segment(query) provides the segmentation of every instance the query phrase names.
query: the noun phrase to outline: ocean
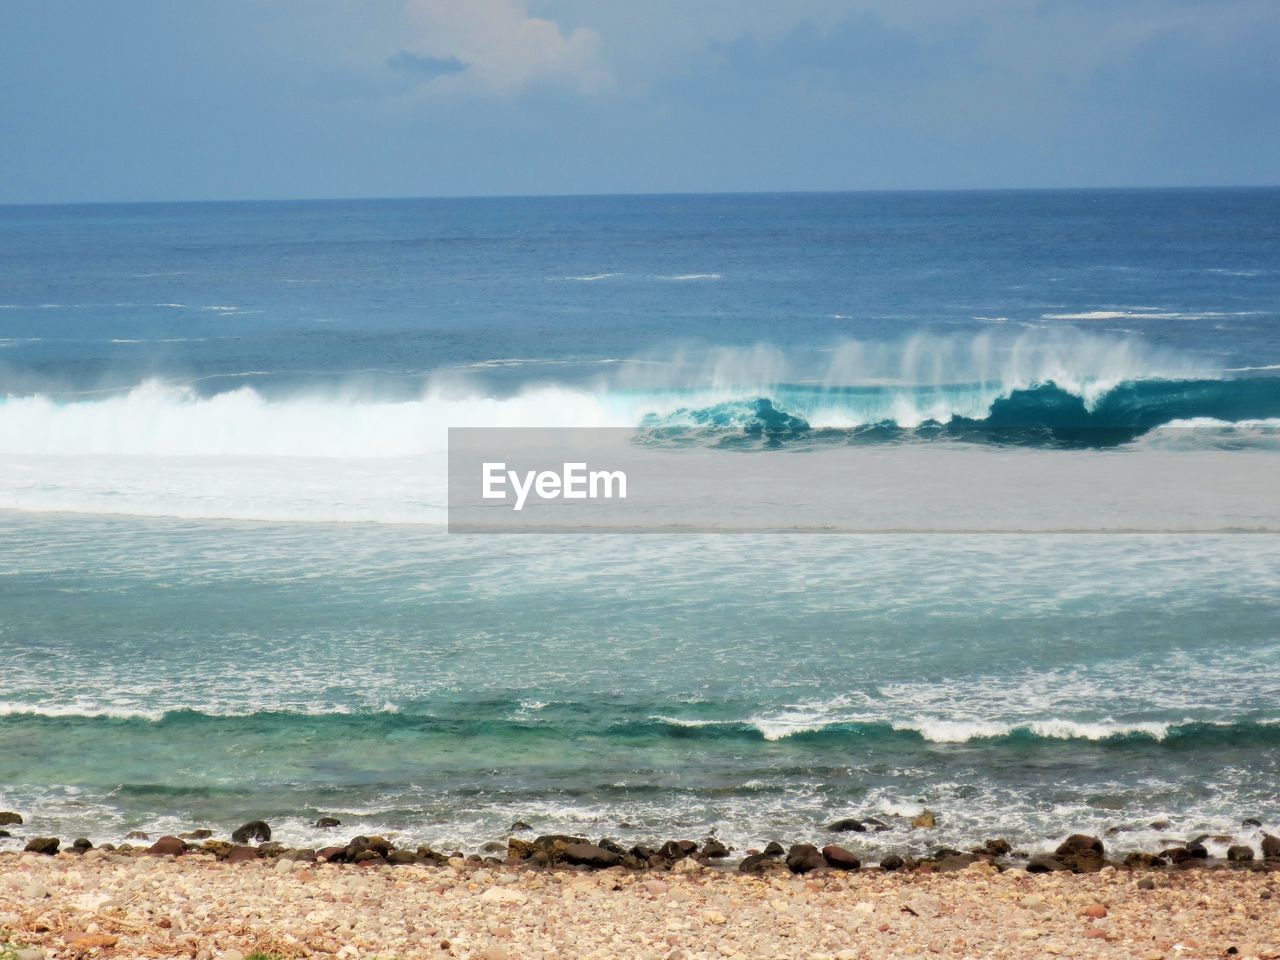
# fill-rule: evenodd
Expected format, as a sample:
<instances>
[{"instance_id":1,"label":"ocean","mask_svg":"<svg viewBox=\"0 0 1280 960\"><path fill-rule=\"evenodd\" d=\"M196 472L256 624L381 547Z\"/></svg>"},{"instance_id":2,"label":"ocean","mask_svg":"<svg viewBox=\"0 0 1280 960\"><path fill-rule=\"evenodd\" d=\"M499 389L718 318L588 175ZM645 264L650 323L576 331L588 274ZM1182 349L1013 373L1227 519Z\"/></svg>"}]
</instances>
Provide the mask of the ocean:
<instances>
[{"instance_id":1,"label":"ocean","mask_svg":"<svg viewBox=\"0 0 1280 960\"><path fill-rule=\"evenodd\" d=\"M1170 834L1260 837L1245 817L1280 833L1280 537L1236 534L462 535L444 533L448 427L595 426L634 428L654 442L721 450L742 468L799 447L964 447L989 452L993 472L1011 446L1071 457L1145 456L1189 446L1280 466L1280 189L401 200L0 207L0 807L27 818L14 832L110 840L266 819L286 844L327 843L317 817L339 817L343 835L383 833L472 852L523 819L536 829L637 842L714 835L738 847L818 839L833 819L877 816L888 828L853 837L866 859L1004 837L1025 850L1049 849L1068 832L1107 833L1111 849L1150 849ZM911 830L910 816L935 811L936 830Z\"/></svg>"}]
</instances>

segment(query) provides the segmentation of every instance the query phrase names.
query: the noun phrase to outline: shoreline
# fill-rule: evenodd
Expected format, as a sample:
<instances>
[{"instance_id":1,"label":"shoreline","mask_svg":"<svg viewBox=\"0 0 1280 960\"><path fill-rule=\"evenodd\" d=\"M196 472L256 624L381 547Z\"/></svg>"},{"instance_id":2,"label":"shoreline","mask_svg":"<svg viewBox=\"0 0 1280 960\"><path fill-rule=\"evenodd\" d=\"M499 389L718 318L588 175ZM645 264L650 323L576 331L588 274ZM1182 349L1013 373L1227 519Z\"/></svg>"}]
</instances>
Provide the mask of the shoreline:
<instances>
[{"instance_id":1,"label":"shoreline","mask_svg":"<svg viewBox=\"0 0 1280 960\"><path fill-rule=\"evenodd\" d=\"M386 958L468 957L495 960L608 957L690 960L703 957L822 957L832 960L923 955L1001 957L1269 957L1280 955L1280 862L1256 862L1247 870L1191 858L1186 866L1145 869L1102 863L1096 870L1037 874L978 859L957 870L822 867L797 875L778 857L759 873L711 866L689 855L660 868L553 866L460 859L393 865L378 857L351 865L259 856L237 862L204 850L178 856L99 850L79 854L0 853L0 945L3 960L57 960L64 957L188 957L198 960L295 957Z\"/></svg>"}]
</instances>

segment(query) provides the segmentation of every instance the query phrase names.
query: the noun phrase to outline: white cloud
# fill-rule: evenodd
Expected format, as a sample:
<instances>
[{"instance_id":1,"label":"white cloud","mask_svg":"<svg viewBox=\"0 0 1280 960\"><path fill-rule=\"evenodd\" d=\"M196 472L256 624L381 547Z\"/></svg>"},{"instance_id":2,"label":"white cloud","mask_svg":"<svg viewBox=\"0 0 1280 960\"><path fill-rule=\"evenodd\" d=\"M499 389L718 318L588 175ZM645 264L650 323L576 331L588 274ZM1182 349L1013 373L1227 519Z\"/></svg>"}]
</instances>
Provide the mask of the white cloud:
<instances>
[{"instance_id":1,"label":"white cloud","mask_svg":"<svg viewBox=\"0 0 1280 960\"><path fill-rule=\"evenodd\" d=\"M463 93L510 96L533 84L556 83L590 95L611 85L611 77L600 57L600 35L590 28L578 28L566 34L556 22L529 16L525 0L405 0L408 35L402 46L413 55L443 61L456 61L462 69L428 79L421 85L428 93Z\"/></svg>"}]
</instances>

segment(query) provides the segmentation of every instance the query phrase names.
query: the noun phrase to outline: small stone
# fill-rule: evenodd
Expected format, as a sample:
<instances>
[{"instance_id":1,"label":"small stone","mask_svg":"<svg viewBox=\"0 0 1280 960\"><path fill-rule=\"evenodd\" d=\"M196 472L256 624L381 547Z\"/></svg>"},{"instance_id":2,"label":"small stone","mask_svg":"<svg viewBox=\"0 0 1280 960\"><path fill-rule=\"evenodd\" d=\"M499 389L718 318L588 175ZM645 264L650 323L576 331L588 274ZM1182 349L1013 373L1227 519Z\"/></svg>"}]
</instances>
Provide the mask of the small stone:
<instances>
[{"instance_id":1,"label":"small stone","mask_svg":"<svg viewBox=\"0 0 1280 960\"><path fill-rule=\"evenodd\" d=\"M341 825L341 821L333 817L320 817L315 823L315 828L320 829L329 829L337 827Z\"/></svg>"},{"instance_id":2,"label":"small stone","mask_svg":"<svg viewBox=\"0 0 1280 960\"><path fill-rule=\"evenodd\" d=\"M1105 918L1108 914L1106 907L1101 904L1094 903L1090 905L1083 910L1083 915L1092 919L1098 919Z\"/></svg>"},{"instance_id":3,"label":"small stone","mask_svg":"<svg viewBox=\"0 0 1280 960\"><path fill-rule=\"evenodd\" d=\"M1155 882L1150 878L1142 878L1136 884L1137 888L1143 890L1151 890L1155 889Z\"/></svg>"}]
</instances>

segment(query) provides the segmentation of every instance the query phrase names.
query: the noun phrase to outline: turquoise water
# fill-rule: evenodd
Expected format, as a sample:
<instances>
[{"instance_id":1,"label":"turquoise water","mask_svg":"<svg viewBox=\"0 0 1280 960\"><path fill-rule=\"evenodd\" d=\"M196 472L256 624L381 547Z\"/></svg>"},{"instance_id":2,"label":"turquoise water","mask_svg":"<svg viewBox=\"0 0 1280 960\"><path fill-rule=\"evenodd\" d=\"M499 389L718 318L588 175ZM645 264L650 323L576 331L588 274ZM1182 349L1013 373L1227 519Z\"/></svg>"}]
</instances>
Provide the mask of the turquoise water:
<instances>
[{"instance_id":1,"label":"turquoise water","mask_svg":"<svg viewBox=\"0 0 1280 960\"><path fill-rule=\"evenodd\" d=\"M95 838L269 819L285 842L316 842L315 817L336 814L352 832L397 832L435 845L474 848L522 818L539 829L650 840L715 831L737 844L808 838L838 816L880 815L893 829L857 840L871 852L925 843L901 819L928 806L942 825L926 842L962 845L997 833L1033 849L1069 832L1171 819L1179 832L1237 832L1244 816L1276 826L1280 731L1279 543L1274 537L1187 536L453 536L442 533L444 430L451 425L644 425L674 442L726 443L749 464L778 443L1014 443L1139 456L1174 425L1199 424L1194 445L1274 457L1280 419L1280 191L1132 192L17 208L0 209L0 807L22 811L32 832ZM1156 835L1134 828L1111 841L1120 848L1154 844Z\"/></svg>"}]
</instances>

